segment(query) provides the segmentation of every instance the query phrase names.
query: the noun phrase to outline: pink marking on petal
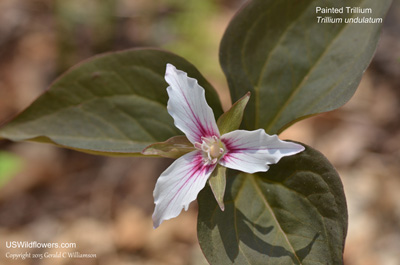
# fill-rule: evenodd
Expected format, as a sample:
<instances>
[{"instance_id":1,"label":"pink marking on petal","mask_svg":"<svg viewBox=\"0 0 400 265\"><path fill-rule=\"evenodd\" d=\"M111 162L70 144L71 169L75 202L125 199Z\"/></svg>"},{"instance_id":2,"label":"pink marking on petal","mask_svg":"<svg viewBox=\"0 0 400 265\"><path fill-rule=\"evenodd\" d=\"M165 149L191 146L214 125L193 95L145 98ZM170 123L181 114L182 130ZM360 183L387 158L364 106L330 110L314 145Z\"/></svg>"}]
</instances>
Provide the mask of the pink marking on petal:
<instances>
[{"instance_id":1,"label":"pink marking on petal","mask_svg":"<svg viewBox=\"0 0 400 265\"><path fill-rule=\"evenodd\" d=\"M205 92L195 79L188 77L186 73L176 69L173 65L167 64L166 76L166 80L170 85L167 89L170 98L168 102L168 111L174 119L175 125L184 132L192 143L201 142L200 140L201 136L208 137L215 135L220 136L212 110L208 105L205 98Z\"/></svg>"},{"instance_id":2,"label":"pink marking on petal","mask_svg":"<svg viewBox=\"0 0 400 265\"><path fill-rule=\"evenodd\" d=\"M238 150L237 146L235 146L235 143L238 142L238 139L235 139L229 138L227 139L221 139L221 140L224 144L226 148L227 153L234 152L236 150Z\"/></svg>"},{"instance_id":3,"label":"pink marking on petal","mask_svg":"<svg viewBox=\"0 0 400 265\"><path fill-rule=\"evenodd\" d=\"M304 150L305 148L298 144L289 142L282 141L275 135L269 136L263 129L253 131L247 131L241 130L233 131L223 135L220 140L224 142L226 149L226 153L220 162L223 166L249 173L264 172L269 169L269 165L277 163L283 157L296 154Z\"/></svg>"},{"instance_id":4,"label":"pink marking on petal","mask_svg":"<svg viewBox=\"0 0 400 265\"><path fill-rule=\"evenodd\" d=\"M193 167L188 173L189 177L187 178L183 184L179 183L175 186L176 188L179 184L180 186L177 192L176 193L171 199L169 202L170 204L174 199L194 176L197 179L193 180L196 181L200 176L205 175L204 173L208 171L216 165L206 165L203 161L202 155L200 154L195 156L195 159L191 162L189 163L193 165Z\"/></svg>"},{"instance_id":5,"label":"pink marking on petal","mask_svg":"<svg viewBox=\"0 0 400 265\"><path fill-rule=\"evenodd\" d=\"M207 137L215 135L219 135L219 133L214 131L212 124L211 125L209 121L206 121L205 128L203 125L199 117L194 111L185 94L181 87L179 87L180 90L184 98L185 102L188 107L190 111L190 115L186 112L191 119L192 122L196 127L198 133L195 133L199 136ZM195 120L192 119L193 117Z\"/></svg>"},{"instance_id":6,"label":"pink marking on petal","mask_svg":"<svg viewBox=\"0 0 400 265\"><path fill-rule=\"evenodd\" d=\"M155 201L155 207L153 215L153 221L155 229L164 221L178 216L183 209L187 210L190 203L195 200L198 194L205 184L212 171L213 171L216 165L212 165L206 164L203 160L203 156L202 151L196 150L184 155L172 163L161 175L156 184L153 194Z\"/></svg>"}]
</instances>

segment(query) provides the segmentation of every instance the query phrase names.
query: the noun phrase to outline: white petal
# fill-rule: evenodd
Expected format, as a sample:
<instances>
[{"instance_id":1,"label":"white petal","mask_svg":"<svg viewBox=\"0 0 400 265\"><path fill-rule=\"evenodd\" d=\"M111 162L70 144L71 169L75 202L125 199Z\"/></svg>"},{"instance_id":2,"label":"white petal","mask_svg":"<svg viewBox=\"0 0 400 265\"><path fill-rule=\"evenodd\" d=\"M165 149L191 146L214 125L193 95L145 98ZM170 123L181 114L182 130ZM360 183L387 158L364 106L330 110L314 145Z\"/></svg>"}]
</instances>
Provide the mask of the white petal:
<instances>
[{"instance_id":1,"label":"white petal","mask_svg":"<svg viewBox=\"0 0 400 265\"><path fill-rule=\"evenodd\" d=\"M196 142L201 142L201 137L210 137L214 135L219 136L219 132L214 115L212 110L206 102L204 89L198 84L197 80L187 76L187 73L176 69L173 65L167 64L165 79L170 86L167 89L169 97L168 106L167 106L169 114L173 117L175 126L181 130L193 144Z\"/></svg>"},{"instance_id":2,"label":"white petal","mask_svg":"<svg viewBox=\"0 0 400 265\"><path fill-rule=\"evenodd\" d=\"M224 134L221 138L225 145L227 150L227 152L219 162L222 165L229 168L238 170L249 173L264 172L268 170L269 168L268 164L276 164L282 157L296 154L306 149L301 145L290 142L286 142L279 139L277 135L273 135L271 136L265 133L263 129L253 131L237 130Z\"/></svg>"},{"instance_id":3,"label":"white petal","mask_svg":"<svg viewBox=\"0 0 400 265\"><path fill-rule=\"evenodd\" d=\"M216 165L205 165L203 159L201 151L196 150L186 154L173 162L161 175L157 181L153 194L156 206L153 215L153 224L155 229L164 221L175 217L179 215L183 208L187 210L190 203L196 199L198 194L204 187L208 178Z\"/></svg>"}]
</instances>

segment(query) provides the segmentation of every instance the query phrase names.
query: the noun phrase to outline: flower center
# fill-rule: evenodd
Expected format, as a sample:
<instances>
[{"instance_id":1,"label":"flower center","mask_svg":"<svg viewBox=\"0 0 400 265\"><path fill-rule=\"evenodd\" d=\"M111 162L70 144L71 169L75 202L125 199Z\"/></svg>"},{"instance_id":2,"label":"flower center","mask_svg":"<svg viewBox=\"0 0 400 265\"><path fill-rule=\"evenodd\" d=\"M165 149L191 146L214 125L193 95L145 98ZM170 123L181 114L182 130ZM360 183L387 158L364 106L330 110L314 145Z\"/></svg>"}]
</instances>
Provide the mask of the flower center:
<instances>
[{"instance_id":1,"label":"flower center","mask_svg":"<svg viewBox=\"0 0 400 265\"><path fill-rule=\"evenodd\" d=\"M223 153L223 149L221 148L220 147L218 143L214 143L210 146L210 150L209 152L211 157L216 158L218 158L221 154L221 149Z\"/></svg>"},{"instance_id":2,"label":"flower center","mask_svg":"<svg viewBox=\"0 0 400 265\"><path fill-rule=\"evenodd\" d=\"M202 143L196 142L194 146L199 150L203 151L203 159L206 164L214 164L221 158L222 158L225 153L225 146L220 139L216 136L211 136L213 137L201 137Z\"/></svg>"}]
</instances>

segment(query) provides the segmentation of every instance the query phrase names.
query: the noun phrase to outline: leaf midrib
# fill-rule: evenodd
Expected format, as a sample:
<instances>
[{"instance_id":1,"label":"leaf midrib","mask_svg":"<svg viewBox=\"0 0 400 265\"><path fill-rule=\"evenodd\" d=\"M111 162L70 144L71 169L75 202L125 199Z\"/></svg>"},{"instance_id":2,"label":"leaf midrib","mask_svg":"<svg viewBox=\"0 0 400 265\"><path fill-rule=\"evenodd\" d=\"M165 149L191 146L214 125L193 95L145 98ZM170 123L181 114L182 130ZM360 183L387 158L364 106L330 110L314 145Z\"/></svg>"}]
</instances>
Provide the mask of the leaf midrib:
<instances>
[{"instance_id":1,"label":"leaf midrib","mask_svg":"<svg viewBox=\"0 0 400 265\"><path fill-rule=\"evenodd\" d=\"M281 104L279 109L276 113L273 119L269 123L266 128L266 131L269 131L271 128L276 122L288 105L292 101L294 97L301 89L304 85L304 84L308 79L310 75L325 57L326 54L330 52L330 48L336 40L341 34L350 24L345 24L331 41L329 44L321 54L310 69L307 72L304 76L302 80L292 91L283 104Z\"/></svg>"},{"instance_id":2,"label":"leaf midrib","mask_svg":"<svg viewBox=\"0 0 400 265\"><path fill-rule=\"evenodd\" d=\"M303 15L309 8L312 3L312 1L307 8L305 8L303 12L297 16L297 18L291 22L284 31L279 38L269 53L265 62L261 69L259 77L254 87L255 95L255 128L259 127L260 98L259 96L260 90L261 81L268 64L269 60L276 49L292 27L298 21L297 19ZM304 76L301 82L292 91L289 96L281 106L277 112L272 120L267 126L265 129L268 132L275 123L282 113L286 107L292 100L293 98L299 91L303 86L309 75L313 72L315 68L325 56L329 49L344 30L349 27L350 24L345 24L336 35L329 44L306 74ZM245 46L244 44L241 53L243 62L243 57ZM256 24L259 19L256 19L252 27ZM246 39L248 38L249 34L247 34ZM366 3L363 0L362 3ZM246 43L246 40L243 42Z\"/></svg>"},{"instance_id":3,"label":"leaf midrib","mask_svg":"<svg viewBox=\"0 0 400 265\"><path fill-rule=\"evenodd\" d=\"M250 174L246 176L248 177L248 178L254 187L257 193L261 199L265 206L268 210L273 218L279 230L283 236L294 256L296 258L300 265L302 264L294 249L294 248L289 240L288 236L286 234L282 228L273 210L269 204L263 193L258 185L255 180L255 176Z\"/></svg>"},{"instance_id":4,"label":"leaf midrib","mask_svg":"<svg viewBox=\"0 0 400 265\"><path fill-rule=\"evenodd\" d=\"M303 13L299 13L297 17L291 22L289 23L287 27L270 51L262 67L257 81L254 85L255 97L255 128L259 128L259 117L260 113L259 109L260 103L260 84L264 73L267 67L266 67L272 55L282 41L289 31L293 26L297 20L304 12L303 10ZM242 54L242 61L244 62L244 52L243 52L246 46L247 45L243 45ZM258 22L262 17L261 15L255 22L252 27L253 28ZM249 35L247 33L244 44L246 43ZM308 7L304 9L306 11ZM246 73L249 71L245 71ZM242 64L245 65L244 63Z\"/></svg>"}]
</instances>

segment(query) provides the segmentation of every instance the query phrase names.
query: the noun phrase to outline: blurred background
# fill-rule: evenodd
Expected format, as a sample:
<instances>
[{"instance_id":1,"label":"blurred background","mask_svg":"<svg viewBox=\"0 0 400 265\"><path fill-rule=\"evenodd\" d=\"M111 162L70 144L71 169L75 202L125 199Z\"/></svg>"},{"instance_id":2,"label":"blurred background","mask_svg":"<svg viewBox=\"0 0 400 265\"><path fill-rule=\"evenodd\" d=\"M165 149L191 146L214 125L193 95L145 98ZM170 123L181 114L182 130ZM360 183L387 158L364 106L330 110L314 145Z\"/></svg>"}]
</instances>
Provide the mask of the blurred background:
<instances>
[{"instance_id":1,"label":"blurred background","mask_svg":"<svg viewBox=\"0 0 400 265\"><path fill-rule=\"evenodd\" d=\"M111 158L89 155L44 144L8 142L3 139L0 143L0 264L110 264L117 265L134 264L201 265L206 263L197 242L196 229L197 207L194 202L188 211L153 230L151 216L153 209L152 193L157 177L172 161L167 159L131 158ZM167 49L184 57L194 64L217 89L225 110L230 104L229 92L218 61L218 47L223 31L244 0L210 0L196 1L174 0L85 0L0 0L0 125L33 102L57 76L75 64L98 53L135 47L152 46ZM347 197L349 214L349 228L344 256L346 265L400 265L400 31L400 1L395 1L386 20L378 50L355 95L344 107L297 123L282 134L280 138L301 141L321 151L337 169L342 179ZM6 241L24 241L76 243L76 248L63 250L97 254L97 259L30 259L14 261L5 258ZM41 253L39 248L28 252ZM14 254L23 251L11 250Z\"/></svg>"}]
</instances>

